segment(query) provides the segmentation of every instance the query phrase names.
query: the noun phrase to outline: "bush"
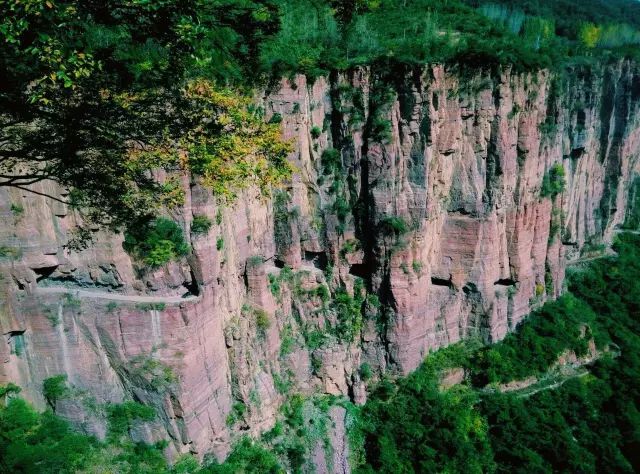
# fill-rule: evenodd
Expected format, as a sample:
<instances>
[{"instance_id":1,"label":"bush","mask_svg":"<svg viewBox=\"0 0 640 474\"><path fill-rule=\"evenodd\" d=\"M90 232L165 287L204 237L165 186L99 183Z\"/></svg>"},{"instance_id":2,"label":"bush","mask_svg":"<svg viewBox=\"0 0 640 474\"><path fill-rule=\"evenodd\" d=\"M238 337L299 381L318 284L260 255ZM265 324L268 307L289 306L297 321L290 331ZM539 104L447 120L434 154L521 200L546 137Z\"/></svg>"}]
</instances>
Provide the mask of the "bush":
<instances>
[{"instance_id":1,"label":"bush","mask_svg":"<svg viewBox=\"0 0 640 474\"><path fill-rule=\"evenodd\" d=\"M123 246L125 250L141 260L148 265L152 267L157 267L165 264L172 260L185 255L189 252L189 247L185 241L182 230L175 222L169 219L158 217L147 223L142 224L133 229L130 228L125 234L125 239Z\"/></svg>"},{"instance_id":2,"label":"bush","mask_svg":"<svg viewBox=\"0 0 640 474\"><path fill-rule=\"evenodd\" d=\"M363 298L359 295L357 290L354 290L355 296L351 297L345 288L340 288L335 293L332 303L332 309L336 312L337 322L335 329L335 333L339 340L346 342L353 342L355 338L361 331L363 322L362 309Z\"/></svg>"},{"instance_id":3,"label":"bush","mask_svg":"<svg viewBox=\"0 0 640 474\"><path fill-rule=\"evenodd\" d=\"M51 407L55 411L56 402L68 394L68 388L66 384L67 379L66 375L61 374L45 379L43 382L42 394Z\"/></svg>"},{"instance_id":4,"label":"bush","mask_svg":"<svg viewBox=\"0 0 640 474\"><path fill-rule=\"evenodd\" d=\"M260 336L264 337L267 331L271 325L271 321L267 312L261 309L254 309L255 320L257 331Z\"/></svg>"},{"instance_id":5,"label":"bush","mask_svg":"<svg viewBox=\"0 0 640 474\"><path fill-rule=\"evenodd\" d=\"M541 197L549 197L553 198L564 191L566 183L565 178L565 168L560 164L555 164L543 177L541 192Z\"/></svg>"},{"instance_id":6,"label":"bush","mask_svg":"<svg viewBox=\"0 0 640 474\"><path fill-rule=\"evenodd\" d=\"M329 175L334 174L340 169L341 165L341 159L340 152L333 148L329 148L324 150L321 156L322 171L324 175Z\"/></svg>"},{"instance_id":7,"label":"bush","mask_svg":"<svg viewBox=\"0 0 640 474\"><path fill-rule=\"evenodd\" d=\"M393 235L400 236L405 234L409 231L409 227L403 218L395 216L390 217L386 217L381 220L380 226L387 235Z\"/></svg>"},{"instance_id":8,"label":"bush","mask_svg":"<svg viewBox=\"0 0 640 474\"><path fill-rule=\"evenodd\" d=\"M310 131L310 133L313 139L318 139L322 133L322 129L318 126L313 126Z\"/></svg>"},{"instance_id":9,"label":"bush","mask_svg":"<svg viewBox=\"0 0 640 474\"><path fill-rule=\"evenodd\" d=\"M376 116L372 123L371 133L371 137L375 142L382 143L389 143L392 138L391 125L391 121L382 117Z\"/></svg>"},{"instance_id":10,"label":"bush","mask_svg":"<svg viewBox=\"0 0 640 474\"><path fill-rule=\"evenodd\" d=\"M121 404L111 404L107 405L107 415L109 426L109 437L112 439L118 439L124 435L129 433L133 423L138 420L145 421L149 421L153 420L155 416L155 412L153 408L134 401L126 401Z\"/></svg>"},{"instance_id":11,"label":"bush","mask_svg":"<svg viewBox=\"0 0 640 474\"><path fill-rule=\"evenodd\" d=\"M344 224L351 210L349 203L346 198L342 196L338 196L335 201L333 205L333 209L339 222Z\"/></svg>"},{"instance_id":12,"label":"bush","mask_svg":"<svg viewBox=\"0 0 640 474\"><path fill-rule=\"evenodd\" d=\"M222 464L216 464L208 466L202 470L202 474L235 474L239 473L248 474L279 474L286 471L280 466L274 453L259 443L252 441L249 437L245 436L238 441L234 446L226 461Z\"/></svg>"},{"instance_id":13,"label":"bush","mask_svg":"<svg viewBox=\"0 0 640 474\"><path fill-rule=\"evenodd\" d=\"M366 382L367 381L371 379L373 375L373 371L371 367L368 363L364 362L366 363L361 364L360 368L359 369L359 373L362 380Z\"/></svg>"},{"instance_id":14,"label":"bush","mask_svg":"<svg viewBox=\"0 0 640 474\"><path fill-rule=\"evenodd\" d=\"M282 122L283 118L281 114L279 113L274 113L270 119L269 122L271 124L278 124Z\"/></svg>"},{"instance_id":15,"label":"bush","mask_svg":"<svg viewBox=\"0 0 640 474\"><path fill-rule=\"evenodd\" d=\"M24 212L24 208L22 205L18 204L12 203L10 207L10 209L15 218L19 218Z\"/></svg>"},{"instance_id":16,"label":"bush","mask_svg":"<svg viewBox=\"0 0 640 474\"><path fill-rule=\"evenodd\" d=\"M213 224L211 220L207 216L203 215L194 215L193 220L191 226L191 231L195 234L204 234L208 233Z\"/></svg>"}]
</instances>

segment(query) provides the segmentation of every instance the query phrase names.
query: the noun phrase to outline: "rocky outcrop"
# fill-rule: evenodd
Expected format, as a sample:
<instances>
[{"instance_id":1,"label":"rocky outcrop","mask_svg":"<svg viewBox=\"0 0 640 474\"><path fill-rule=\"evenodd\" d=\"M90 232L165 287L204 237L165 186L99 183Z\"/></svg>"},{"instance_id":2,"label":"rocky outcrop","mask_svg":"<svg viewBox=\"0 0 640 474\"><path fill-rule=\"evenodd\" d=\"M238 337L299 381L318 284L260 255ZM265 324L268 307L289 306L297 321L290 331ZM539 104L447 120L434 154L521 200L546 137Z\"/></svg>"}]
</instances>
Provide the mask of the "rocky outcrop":
<instances>
[{"instance_id":1,"label":"rocky outcrop","mask_svg":"<svg viewBox=\"0 0 640 474\"><path fill-rule=\"evenodd\" d=\"M640 150L640 74L636 65L622 62L589 70L575 69L564 77L542 71L536 74L488 73L467 77L438 66L382 72L364 69L307 82L301 75L258 98L269 119L281 118L282 132L296 147L290 158L296 170L292 181L267 201L248 189L232 204L223 206L192 177L182 176L187 202L169 215L182 224L194 252L187 258L153 271L134 261L122 248L122 236L96 231L92 247L75 253L64 247L79 218L61 202L13 189L0 189L0 247L1 287L0 328L6 343L0 346L0 381L17 382L32 401L44 405L40 389L44 378L66 373L74 395L58 402L56 408L90 433L105 433L104 404L131 398L156 407L156 421L139 425L134 434L145 441L171 439L169 454L188 452L224 457L235 438L246 433L256 435L271 428L291 394L329 394L361 404L366 398L366 382L385 373L405 373L415 368L430 350L470 337L498 341L540 303L561 293L566 262L609 242L629 211L627 200L637 170ZM336 406L328 412L326 443L308 444L309 457L319 470L348 471L345 410ZM193 215L207 215L215 224L205 236L189 233ZM39 183L38 191L64 196L52 183Z\"/></svg>"}]
</instances>

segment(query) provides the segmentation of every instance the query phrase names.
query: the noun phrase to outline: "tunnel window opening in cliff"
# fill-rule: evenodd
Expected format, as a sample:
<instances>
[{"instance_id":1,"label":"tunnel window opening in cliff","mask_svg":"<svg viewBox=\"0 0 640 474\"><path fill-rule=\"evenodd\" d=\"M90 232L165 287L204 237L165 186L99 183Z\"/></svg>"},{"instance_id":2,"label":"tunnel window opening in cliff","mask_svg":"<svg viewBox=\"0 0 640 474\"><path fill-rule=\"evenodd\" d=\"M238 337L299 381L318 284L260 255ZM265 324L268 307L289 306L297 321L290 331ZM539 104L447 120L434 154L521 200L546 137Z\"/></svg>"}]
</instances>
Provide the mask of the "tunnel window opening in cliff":
<instances>
[{"instance_id":1,"label":"tunnel window opening in cliff","mask_svg":"<svg viewBox=\"0 0 640 474\"><path fill-rule=\"evenodd\" d=\"M367 279L371 276L371 270L367 265L363 264L352 264L349 269L349 274L360 278Z\"/></svg>"},{"instance_id":2,"label":"tunnel window opening in cliff","mask_svg":"<svg viewBox=\"0 0 640 474\"><path fill-rule=\"evenodd\" d=\"M304 251L304 260L308 263L312 264L315 267L323 271L327 268L328 264L328 260L326 252L318 252Z\"/></svg>"},{"instance_id":3,"label":"tunnel window opening in cliff","mask_svg":"<svg viewBox=\"0 0 640 474\"><path fill-rule=\"evenodd\" d=\"M516 281L511 278L503 278L505 279L500 279L495 282L494 281L494 285L499 286L514 286L516 283Z\"/></svg>"},{"instance_id":4,"label":"tunnel window opening in cliff","mask_svg":"<svg viewBox=\"0 0 640 474\"><path fill-rule=\"evenodd\" d=\"M431 277L431 284L435 286L440 286L444 287L453 288L453 284L451 280L452 279L447 279L435 277Z\"/></svg>"},{"instance_id":5,"label":"tunnel window opening in cliff","mask_svg":"<svg viewBox=\"0 0 640 474\"><path fill-rule=\"evenodd\" d=\"M38 268L33 269L33 270L36 275L36 282L38 283L50 277L55 271L58 267L57 265L53 265L55 266L51 266Z\"/></svg>"},{"instance_id":6,"label":"tunnel window opening in cliff","mask_svg":"<svg viewBox=\"0 0 640 474\"><path fill-rule=\"evenodd\" d=\"M200 296L200 289L193 269L190 269L190 281L183 281L183 287L187 288L187 293L184 294L183 297L194 296Z\"/></svg>"},{"instance_id":7,"label":"tunnel window opening in cliff","mask_svg":"<svg viewBox=\"0 0 640 474\"><path fill-rule=\"evenodd\" d=\"M5 334L8 336L8 342L12 353L18 356L22 355L25 349L25 345L24 336L25 330L13 330Z\"/></svg>"}]
</instances>

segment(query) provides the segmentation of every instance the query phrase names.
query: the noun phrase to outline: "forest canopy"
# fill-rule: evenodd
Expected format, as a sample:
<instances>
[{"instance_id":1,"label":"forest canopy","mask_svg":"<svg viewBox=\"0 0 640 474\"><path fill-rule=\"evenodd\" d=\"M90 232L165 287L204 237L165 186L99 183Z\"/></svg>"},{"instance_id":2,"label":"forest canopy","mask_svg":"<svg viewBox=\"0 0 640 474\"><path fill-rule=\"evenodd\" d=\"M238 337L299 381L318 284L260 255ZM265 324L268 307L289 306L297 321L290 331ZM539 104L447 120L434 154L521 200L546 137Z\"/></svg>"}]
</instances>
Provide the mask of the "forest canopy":
<instances>
[{"instance_id":1,"label":"forest canopy","mask_svg":"<svg viewBox=\"0 0 640 474\"><path fill-rule=\"evenodd\" d=\"M264 111L252 101L252 90L268 87L271 81L302 72L312 78L367 64L380 69L440 62L470 70L510 67L518 71L557 67L576 61L582 63L622 57L636 57L640 42L638 4L630 0L589 0L576 7L568 0L490 2L472 0L198 0L194 2L134 0L7 0L0 2L0 66L3 77L0 87L0 186L48 195L81 211L86 226L80 230L79 243L98 225L117 230L147 224L163 209L179 206L183 199L180 176L193 176L223 199L232 199L242 187L257 185L264 194L290 176L291 169L286 159L291 146L282 140L278 123L265 124ZM56 181L66 191L63 198L39 182Z\"/></svg>"}]
</instances>

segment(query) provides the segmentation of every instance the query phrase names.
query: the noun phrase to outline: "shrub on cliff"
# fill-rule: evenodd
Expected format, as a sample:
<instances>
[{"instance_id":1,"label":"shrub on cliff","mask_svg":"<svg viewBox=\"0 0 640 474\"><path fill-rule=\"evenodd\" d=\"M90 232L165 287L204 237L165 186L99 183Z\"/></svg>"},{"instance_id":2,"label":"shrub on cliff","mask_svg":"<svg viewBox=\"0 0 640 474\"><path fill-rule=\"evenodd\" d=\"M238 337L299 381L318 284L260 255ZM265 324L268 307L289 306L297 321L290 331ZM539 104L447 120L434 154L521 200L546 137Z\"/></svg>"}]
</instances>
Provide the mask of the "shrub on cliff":
<instances>
[{"instance_id":1,"label":"shrub on cliff","mask_svg":"<svg viewBox=\"0 0 640 474\"><path fill-rule=\"evenodd\" d=\"M380 226L383 231L386 235L401 236L405 234L409 231L409 227L406 222L402 217L393 216L383 218L380 222Z\"/></svg>"},{"instance_id":2,"label":"shrub on cliff","mask_svg":"<svg viewBox=\"0 0 640 474\"><path fill-rule=\"evenodd\" d=\"M564 191L566 183L565 178L565 168L560 164L554 164L551 168L543 177L541 192L541 196L553 198Z\"/></svg>"},{"instance_id":3,"label":"shrub on cliff","mask_svg":"<svg viewBox=\"0 0 640 474\"><path fill-rule=\"evenodd\" d=\"M193 220L191 226L191 231L195 234L204 234L208 233L213 224L211 220L207 216L203 215L194 215Z\"/></svg>"},{"instance_id":4,"label":"shrub on cliff","mask_svg":"<svg viewBox=\"0 0 640 474\"><path fill-rule=\"evenodd\" d=\"M127 251L151 267L157 267L165 264L172 260L185 255L189 252L189 247L185 241L182 230L179 225L169 219L160 217L129 230L125 234L125 239L123 246Z\"/></svg>"},{"instance_id":5,"label":"shrub on cliff","mask_svg":"<svg viewBox=\"0 0 640 474\"><path fill-rule=\"evenodd\" d=\"M45 379L43 382L42 394L55 413L56 402L68 394L68 388L66 385L67 375L61 374Z\"/></svg>"}]
</instances>

